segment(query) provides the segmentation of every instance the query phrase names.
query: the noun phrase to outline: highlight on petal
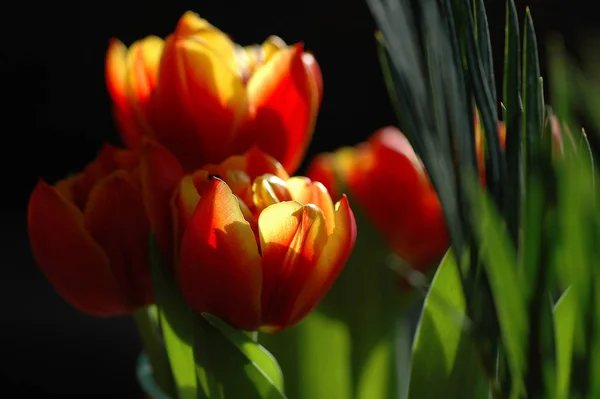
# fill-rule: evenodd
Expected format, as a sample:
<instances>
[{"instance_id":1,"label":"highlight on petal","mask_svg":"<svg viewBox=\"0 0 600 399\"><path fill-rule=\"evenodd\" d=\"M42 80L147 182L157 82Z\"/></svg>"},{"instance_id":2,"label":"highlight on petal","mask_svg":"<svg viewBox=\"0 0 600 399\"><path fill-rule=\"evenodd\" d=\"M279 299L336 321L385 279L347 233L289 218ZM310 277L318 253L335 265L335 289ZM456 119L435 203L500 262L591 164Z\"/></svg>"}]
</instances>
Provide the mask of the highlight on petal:
<instances>
[{"instance_id":1,"label":"highlight on petal","mask_svg":"<svg viewBox=\"0 0 600 399\"><path fill-rule=\"evenodd\" d=\"M128 51L126 46L119 40L113 37L109 42L109 45L105 61L105 77L108 91L113 101L118 108L126 108L128 105L127 90L127 59Z\"/></svg>"},{"instance_id":2,"label":"highlight on petal","mask_svg":"<svg viewBox=\"0 0 600 399\"><path fill-rule=\"evenodd\" d=\"M164 45L164 41L160 38L156 36L149 36L134 43L129 50L128 65L128 73L127 77L129 90L128 95L133 110L138 120L146 132L151 132L152 128L149 124L148 115L151 111L149 103L156 87L158 76L158 70Z\"/></svg>"},{"instance_id":3,"label":"highlight on petal","mask_svg":"<svg viewBox=\"0 0 600 399\"><path fill-rule=\"evenodd\" d=\"M150 228L144 207L141 190L134 182L127 172L119 169L96 184L90 193L87 205L84 214L84 226L89 233L102 248L108 257L113 276L127 297L128 302L137 308L153 303L148 257Z\"/></svg>"},{"instance_id":4,"label":"highlight on petal","mask_svg":"<svg viewBox=\"0 0 600 399\"><path fill-rule=\"evenodd\" d=\"M112 273L106 253L84 228L82 213L57 192L54 188L40 180L33 192L28 205L28 227L31 246L35 258L40 267L57 292L74 307L89 314L97 316L111 316L130 313L133 309L128 305Z\"/></svg>"},{"instance_id":5,"label":"highlight on petal","mask_svg":"<svg viewBox=\"0 0 600 399\"><path fill-rule=\"evenodd\" d=\"M170 201L175 189L184 175L183 168L175 157L165 148L155 142L148 139L142 151L140 163L142 189L144 205L147 212L151 228L155 235L161 252L166 259L172 259L174 242L172 240L173 219L170 209Z\"/></svg>"},{"instance_id":6,"label":"highlight on petal","mask_svg":"<svg viewBox=\"0 0 600 399\"><path fill-rule=\"evenodd\" d=\"M232 70L229 64L218 52L201 40L192 38L175 42L175 50L177 54L182 82L185 86L186 92L182 94L187 100L187 112L192 116L196 131L202 134L206 159L210 162L220 162L226 155L224 151L233 138L233 133L242 119L245 119L247 108L246 90L237 71Z\"/></svg>"},{"instance_id":7,"label":"highlight on petal","mask_svg":"<svg viewBox=\"0 0 600 399\"><path fill-rule=\"evenodd\" d=\"M303 204L314 204L323 212L327 225L328 234L332 234L334 227L334 206L326 187L321 183L317 181L311 181L308 177L296 176L287 180L287 186L293 199Z\"/></svg>"},{"instance_id":8,"label":"highlight on petal","mask_svg":"<svg viewBox=\"0 0 600 399\"><path fill-rule=\"evenodd\" d=\"M303 282L304 288L297 297L290 314L289 325L297 323L312 311L323 299L339 275L350 255L355 244L357 231L353 212L350 207L346 195L335 205L335 227L333 233L328 236L325 246L307 279Z\"/></svg>"},{"instance_id":9,"label":"highlight on petal","mask_svg":"<svg viewBox=\"0 0 600 399\"><path fill-rule=\"evenodd\" d=\"M309 74L312 78L318 94L318 102L317 107L320 107L322 101L323 95L323 81L321 69L319 65L314 56L310 53L303 53L302 58L303 62Z\"/></svg>"},{"instance_id":10,"label":"highlight on petal","mask_svg":"<svg viewBox=\"0 0 600 399\"><path fill-rule=\"evenodd\" d=\"M207 29L217 29L206 20L202 18L196 13L192 11L186 11L180 18L174 33L178 36L188 36L193 34L199 31Z\"/></svg>"},{"instance_id":11,"label":"highlight on petal","mask_svg":"<svg viewBox=\"0 0 600 399\"><path fill-rule=\"evenodd\" d=\"M286 49L288 47L284 40L277 36L272 35L265 40L261 46L261 49L263 54L264 60L263 62L267 62L276 54L282 50Z\"/></svg>"},{"instance_id":12,"label":"highlight on petal","mask_svg":"<svg viewBox=\"0 0 600 399\"><path fill-rule=\"evenodd\" d=\"M286 182L278 177L270 174L266 174L255 179L252 185L252 200L257 212L260 212L269 206L280 202L293 200L291 194L287 187Z\"/></svg>"},{"instance_id":13,"label":"highlight on petal","mask_svg":"<svg viewBox=\"0 0 600 399\"><path fill-rule=\"evenodd\" d=\"M311 140L318 109L318 95L315 83L307 71L302 60L303 49L302 45L296 45L278 52L250 78L247 86L249 103L251 112L249 123L241 138L243 142L252 142L256 144L264 151L279 161L289 173L293 173L298 167Z\"/></svg>"},{"instance_id":14,"label":"highlight on petal","mask_svg":"<svg viewBox=\"0 0 600 399\"><path fill-rule=\"evenodd\" d=\"M263 265L263 290L262 295L263 317L263 323L269 330L276 330L288 325L292 310L301 292L307 289L306 284L313 274L315 265L321 255L327 241L327 231L326 224L323 214L319 208L313 205L303 205L295 201L289 201L275 204L268 207L260 214L258 222Z\"/></svg>"},{"instance_id":15,"label":"highlight on petal","mask_svg":"<svg viewBox=\"0 0 600 399\"><path fill-rule=\"evenodd\" d=\"M262 274L261 269L261 261L256 240L249 224L244 218L237 199L222 180L213 177L210 186L199 201L182 238L179 263L179 280L182 291L189 305L198 312L208 312L221 318L236 328L247 330L255 330L260 326Z\"/></svg>"}]
</instances>

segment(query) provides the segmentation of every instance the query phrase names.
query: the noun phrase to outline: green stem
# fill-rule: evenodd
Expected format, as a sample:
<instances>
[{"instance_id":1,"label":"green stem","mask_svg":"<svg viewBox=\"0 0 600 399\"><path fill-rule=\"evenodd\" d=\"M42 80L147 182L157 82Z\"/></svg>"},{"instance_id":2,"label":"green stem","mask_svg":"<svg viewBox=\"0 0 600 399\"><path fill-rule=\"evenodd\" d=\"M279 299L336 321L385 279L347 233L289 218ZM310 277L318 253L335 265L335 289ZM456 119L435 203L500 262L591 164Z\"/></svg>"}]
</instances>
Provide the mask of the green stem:
<instances>
[{"instance_id":1,"label":"green stem","mask_svg":"<svg viewBox=\"0 0 600 399\"><path fill-rule=\"evenodd\" d=\"M140 334L143 346L152 368L152 375L155 382L160 389L169 397L176 398L174 381L167 353L161 338L157 322L152 313L152 307L146 307L135 312L133 316Z\"/></svg>"}]
</instances>

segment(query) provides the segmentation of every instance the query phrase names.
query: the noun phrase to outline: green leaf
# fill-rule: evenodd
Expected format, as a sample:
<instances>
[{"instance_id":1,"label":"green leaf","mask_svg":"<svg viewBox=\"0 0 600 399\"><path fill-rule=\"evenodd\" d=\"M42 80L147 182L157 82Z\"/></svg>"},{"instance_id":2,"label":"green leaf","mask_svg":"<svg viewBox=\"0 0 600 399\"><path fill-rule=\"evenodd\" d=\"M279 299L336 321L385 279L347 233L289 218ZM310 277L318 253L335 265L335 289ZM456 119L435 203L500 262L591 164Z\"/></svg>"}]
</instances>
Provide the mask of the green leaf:
<instances>
[{"instance_id":1,"label":"green leaf","mask_svg":"<svg viewBox=\"0 0 600 399\"><path fill-rule=\"evenodd\" d=\"M177 388L179 399L197 399L197 383L192 343L193 334L191 312L182 295L174 276L163 261L154 237L150 236L150 245L151 274L155 300L159 315L161 330Z\"/></svg>"},{"instance_id":2,"label":"green leaf","mask_svg":"<svg viewBox=\"0 0 600 399\"><path fill-rule=\"evenodd\" d=\"M474 0L474 8L476 31L476 38L484 72L487 79L487 85L489 89L491 98L493 104L497 105L496 83L495 80L494 67L489 29L484 0Z\"/></svg>"},{"instance_id":3,"label":"green leaf","mask_svg":"<svg viewBox=\"0 0 600 399\"><path fill-rule=\"evenodd\" d=\"M492 94L492 89L487 78L482 59L475 37L475 29L471 7L469 0L457 0L455 14L461 18L465 58L469 73L467 75L473 88L473 93L480 113L485 134L485 138L488 150L489 162L486 171L489 178L487 183L496 201L500 201L505 190L505 182L506 168L504 154L501 150L497 129L498 124L497 105Z\"/></svg>"},{"instance_id":4,"label":"green leaf","mask_svg":"<svg viewBox=\"0 0 600 399\"><path fill-rule=\"evenodd\" d=\"M527 7L524 37L523 80L524 111L525 153L525 169L532 167L538 162L537 156L541 143L544 119L544 102L540 85L540 68L539 64L537 44L533 22L529 9ZM527 172L525 172L525 183L527 186Z\"/></svg>"},{"instance_id":5,"label":"green leaf","mask_svg":"<svg viewBox=\"0 0 600 399\"><path fill-rule=\"evenodd\" d=\"M481 368L475 347L468 332L469 324L465 314L466 305L461 284L461 276L453 254L450 250L444 258L438 269L426 298L418 327L415 335L411 368L408 399L435 398L459 398L463 399L487 397L488 385Z\"/></svg>"},{"instance_id":6,"label":"green leaf","mask_svg":"<svg viewBox=\"0 0 600 399\"><path fill-rule=\"evenodd\" d=\"M517 261L516 252L508 234L506 226L485 191L481 190L478 180L473 178L468 188L473 206L473 227L479 247L483 265L490 284L497 312L502 341L507 353L507 361L511 373L512 395L520 395L524 388L523 381L526 362L526 344L528 336L528 324L526 304L522 292L516 287L520 286L517 274Z\"/></svg>"},{"instance_id":7,"label":"green leaf","mask_svg":"<svg viewBox=\"0 0 600 399\"><path fill-rule=\"evenodd\" d=\"M575 295L571 294L571 290L567 289L563 294L555 306L554 311L556 341L557 363L557 393L556 397L561 398L565 398L569 397L574 333L576 325L575 319L578 313L576 308L577 304Z\"/></svg>"},{"instance_id":8,"label":"green leaf","mask_svg":"<svg viewBox=\"0 0 600 399\"><path fill-rule=\"evenodd\" d=\"M455 132L459 126L469 126L469 123L460 122L459 118L473 118L461 105L453 102L461 84L454 68L441 68L440 63L444 66L449 66L445 61L454 63L452 38L456 36L454 32L448 32L450 16L441 13L435 2L424 2L420 13L413 11L413 6L421 8L421 4L411 4L407 1L399 0L368 0L368 4L382 33L378 37L380 58L387 86L399 116L399 127L405 134L424 164L441 201L454 248L459 253L464 251L464 234L459 203L460 196L456 188L455 161L451 145L453 137L449 137L448 131ZM437 103L433 117L431 105ZM461 152L465 143L458 140ZM445 109L451 109L451 114L446 114ZM469 153L473 159L474 150ZM420 20L416 15L425 19Z\"/></svg>"},{"instance_id":9,"label":"green leaf","mask_svg":"<svg viewBox=\"0 0 600 399\"><path fill-rule=\"evenodd\" d=\"M283 390L283 377L275 358L260 345L255 342L245 333L235 329L214 316L207 314L200 316L193 315L194 331L194 357L196 361L196 371L201 388L199 398L218 399L241 398L248 399L286 399Z\"/></svg>"},{"instance_id":10,"label":"green leaf","mask_svg":"<svg viewBox=\"0 0 600 399\"><path fill-rule=\"evenodd\" d=\"M521 115L522 111L521 96L521 55L518 17L513 0L506 0L506 17L503 88L504 121L506 130L506 148L507 178L511 188L506 193L505 215L510 235L515 245L519 242L519 232L521 197L523 190L523 174L521 160Z\"/></svg>"}]
</instances>

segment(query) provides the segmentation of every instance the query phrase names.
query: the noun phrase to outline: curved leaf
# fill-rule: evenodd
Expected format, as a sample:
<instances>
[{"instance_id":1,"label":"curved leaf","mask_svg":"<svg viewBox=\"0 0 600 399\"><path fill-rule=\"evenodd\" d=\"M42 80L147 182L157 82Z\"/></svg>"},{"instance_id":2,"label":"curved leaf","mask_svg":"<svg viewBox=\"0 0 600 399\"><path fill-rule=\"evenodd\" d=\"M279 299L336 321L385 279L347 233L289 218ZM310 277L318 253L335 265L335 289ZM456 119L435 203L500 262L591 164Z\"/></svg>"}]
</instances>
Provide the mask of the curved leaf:
<instances>
[{"instance_id":1,"label":"curved leaf","mask_svg":"<svg viewBox=\"0 0 600 399\"><path fill-rule=\"evenodd\" d=\"M235 329L216 317L206 313L201 316L193 316L194 328L194 355L196 363L196 371L204 396L211 399L226 399L233 398L256 399L284 399L283 386L283 376L276 360L265 348L255 342L243 332Z\"/></svg>"},{"instance_id":2,"label":"curved leaf","mask_svg":"<svg viewBox=\"0 0 600 399\"><path fill-rule=\"evenodd\" d=\"M465 308L466 306L461 283L459 270L453 254L448 251L437 271L426 299L415 337L411 369L408 399L435 398L487 398L488 388L474 345L466 330Z\"/></svg>"}]
</instances>

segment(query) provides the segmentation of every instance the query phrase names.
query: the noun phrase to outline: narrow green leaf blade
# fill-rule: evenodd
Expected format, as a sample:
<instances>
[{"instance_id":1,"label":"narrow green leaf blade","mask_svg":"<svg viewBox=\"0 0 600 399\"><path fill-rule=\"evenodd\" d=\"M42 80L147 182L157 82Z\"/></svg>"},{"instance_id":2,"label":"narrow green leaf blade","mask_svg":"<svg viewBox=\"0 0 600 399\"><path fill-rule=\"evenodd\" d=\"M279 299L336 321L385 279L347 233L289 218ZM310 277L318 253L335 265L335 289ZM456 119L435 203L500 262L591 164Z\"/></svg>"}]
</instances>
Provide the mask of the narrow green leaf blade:
<instances>
[{"instance_id":1,"label":"narrow green leaf blade","mask_svg":"<svg viewBox=\"0 0 600 399\"><path fill-rule=\"evenodd\" d=\"M565 398L569 397L572 359L574 335L574 331L576 326L575 319L578 313L576 308L577 304L576 297L567 289L563 294L555 306L554 312L557 356L557 398Z\"/></svg>"},{"instance_id":2,"label":"narrow green leaf blade","mask_svg":"<svg viewBox=\"0 0 600 399\"><path fill-rule=\"evenodd\" d=\"M155 301L158 311L161 329L178 392L178 399L196 399L198 394L195 367L192 344L193 331L190 317L191 313L179 289L177 282L160 255L154 236L150 237L150 245L151 272Z\"/></svg>"},{"instance_id":3,"label":"narrow green leaf blade","mask_svg":"<svg viewBox=\"0 0 600 399\"><path fill-rule=\"evenodd\" d=\"M454 15L460 16L462 23L461 33L463 34L464 52L469 73L467 75L470 80L477 105L483 123L489 158L489 165L486 171L490 178L487 183L496 201L501 199L505 190L505 181L506 167L504 159L504 154L501 150L497 130L498 124L497 105L494 101L483 64L481 55L476 42L474 21L470 4L470 0L457 0Z\"/></svg>"},{"instance_id":4,"label":"narrow green leaf blade","mask_svg":"<svg viewBox=\"0 0 600 399\"><path fill-rule=\"evenodd\" d=\"M506 130L506 148L507 178L510 188L506 193L505 214L509 232L514 244L517 245L519 238L521 195L523 191L523 173L521 159L521 116L522 112L521 95L521 60L520 39L518 18L515 5L513 0L506 0L506 16L503 87L504 122Z\"/></svg>"},{"instance_id":5,"label":"narrow green leaf blade","mask_svg":"<svg viewBox=\"0 0 600 399\"><path fill-rule=\"evenodd\" d=\"M469 192L473 207L473 227L479 247L483 265L488 278L496 306L502 341L507 353L507 361L509 365L513 387L513 393L520 394L523 390L526 353L526 341L529 335L526 303L522 293L519 289L519 283L517 273L517 259L515 249L511 242L505 225L487 194L480 187L477 179L472 178L469 187Z\"/></svg>"},{"instance_id":6,"label":"narrow green leaf blade","mask_svg":"<svg viewBox=\"0 0 600 399\"><path fill-rule=\"evenodd\" d=\"M474 0L474 7L476 31L477 36L476 37L479 51L481 58L483 70L487 79L487 85L489 89L492 103L497 106L496 84L495 80L494 67L492 52L492 48L489 29L484 0Z\"/></svg>"},{"instance_id":7,"label":"narrow green leaf blade","mask_svg":"<svg viewBox=\"0 0 600 399\"><path fill-rule=\"evenodd\" d=\"M408 399L435 398L459 398L463 399L487 397L488 386L480 365L474 345L469 334L465 313L466 306L462 288L460 273L453 254L449 251L439 266L425 301L420 321L415 336L411 368Z\"/></svg>"}]
</instances>

